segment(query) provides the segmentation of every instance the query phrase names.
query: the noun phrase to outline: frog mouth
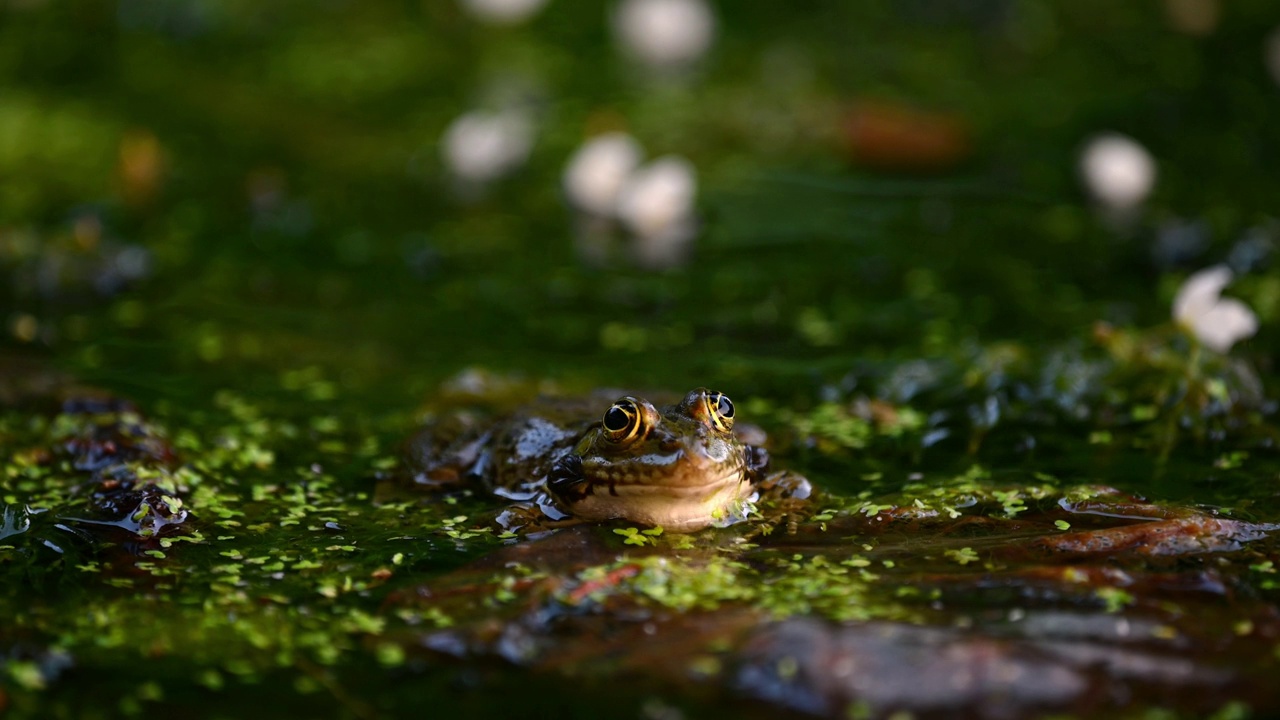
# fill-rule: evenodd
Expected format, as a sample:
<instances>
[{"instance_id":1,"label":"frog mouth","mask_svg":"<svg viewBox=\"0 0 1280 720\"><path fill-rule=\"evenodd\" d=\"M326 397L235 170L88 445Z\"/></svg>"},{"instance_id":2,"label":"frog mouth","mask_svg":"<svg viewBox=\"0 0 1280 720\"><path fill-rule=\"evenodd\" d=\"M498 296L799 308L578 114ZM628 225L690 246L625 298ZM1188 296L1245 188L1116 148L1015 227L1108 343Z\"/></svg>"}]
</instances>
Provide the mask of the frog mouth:
<instances>
[{"instance_id":1,"label":"frog mouth","mask_svg":"<svg viewBox=\"0 0 1280 720\"><path fill-rule=\"evenodd\" d=\"M722 525L744 518L751 502L757 497L756 488L738 472L725 474L700 484L664 485L615 485L608 491L585 495L568 509L576 516L589 522L619 519L650 526L658 526L672 532L692 532L713 525Z\"/></svg>"},{"instance_id":2,"label":"frog mouth","mask_svg":"<svg viewBox=\"0 0 1280 720\"><path fill-rule=\"evenodd\" d=\"M630 474L622 472L612 473L602 471L588 476L580 456L571 454L559 459L549 471L546 482L548 489L565 502L572 504L590 496L601 496L617 498L666 496L678 500L695 499L747 480L748 476L743 465L738 463L727 463L711 469L691 467L679 472L667 472L657 471L637 476L634 471Z\"/></svg>"},{"instance_id":3,"label":"frog mouth","mask_svg":"<svg viewBox=\"0 0 1280 720\"><path fill-rule=\"evenodd\" d=\"M711 492L746 481L746 476L741 467L734 467L714 475L703 473L689 473L677 476L658 476L656 480L612 481L608 479L588 480L588 484L593 486L596 492L604 491L614 497L664 496L683 499L702 497ZM704 479L694 481L690 475L701 475Z\"/></svg>"},{"instance_id":4,"label":"frog mouth","mask_svg":"<svg viewBox=\"0 0 1280 720\"><path fill-rule=\"evenodd\" d=\"M734 464L713 473L691 469L681 473L655 475L652 481L648 479L615 480L609 477L588 478L583 470L581 457L569 455L556 462L548 476L547 486L574 516L589 521L620 519L664 528L676 532L688 532L723 522L725 518L741 517L740 505L754 498L755 489L741 465Z\"/></svg>"}]
</instances>

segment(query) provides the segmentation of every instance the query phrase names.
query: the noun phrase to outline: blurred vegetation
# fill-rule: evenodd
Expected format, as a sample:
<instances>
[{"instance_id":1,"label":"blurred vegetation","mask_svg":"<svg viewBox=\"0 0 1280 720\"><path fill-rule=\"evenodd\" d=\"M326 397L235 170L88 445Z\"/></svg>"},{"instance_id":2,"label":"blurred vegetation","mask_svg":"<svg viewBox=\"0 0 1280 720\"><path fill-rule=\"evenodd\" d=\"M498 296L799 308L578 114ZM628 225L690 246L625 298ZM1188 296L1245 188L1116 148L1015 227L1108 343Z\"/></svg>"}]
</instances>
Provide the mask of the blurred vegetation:
<instances>
[{"instance_id":1,"label":"blurred vegetation","mask_svg":"<svg viewBox=\"0 0 1280 720\"><path fill-rule=\"evenodd\" d=\"M1204 36L1178 32L1161 3L1031 2L821 4L720 8L718 41L699 66L677 79L646 76L613 47L606 9L592 3L554 2L523 26L486 27L451 3L271 3L124 0L117 2L10 2L0 32L0 73L7 89L0 107L0 218L5 229L50 245L84 211L101 215L107 233L150 250L155 274L105 310L99 301L68 302L75 292L8 293L6 315L34 314L58 360L88 370L173 380L164 392L208 389L249 370L319 362L378 395L406 382L416 392L470 362L542 375L681 385L726 373L739 385L764 376L842 373L852 358L936 355L969 340L1078 338L1095 319L1148 324L1162 321L1179 273L1218 261L1273 213L1280 105L1261 56L1277 13L1266 1L1231 3ZM557 179L567 155L591 132L622 127L656 153L680 152L698 167L705 226L690 267L658 275L583 265L576 258ZM964 128L972 148L961 165L920 177L871 173L850 160L845 125L851 106L887 101L945 116ZM514 94L535 106L540 126L530 163L477 198L459 198L439 160L438 138L454 116ZM1075 156L1086 137L1112 128L1145 144L1160 164L1156 192L1141 217L1119 232L1092 214L1079 189ZM1154 250L1163 227L1192 222L1205 242L1169 259ZM1240 284L1264 319L1277 315L1278 281L1264 274ZM1266 329L1255 348L1274 345Z\"/></svg>"}]
</instances>

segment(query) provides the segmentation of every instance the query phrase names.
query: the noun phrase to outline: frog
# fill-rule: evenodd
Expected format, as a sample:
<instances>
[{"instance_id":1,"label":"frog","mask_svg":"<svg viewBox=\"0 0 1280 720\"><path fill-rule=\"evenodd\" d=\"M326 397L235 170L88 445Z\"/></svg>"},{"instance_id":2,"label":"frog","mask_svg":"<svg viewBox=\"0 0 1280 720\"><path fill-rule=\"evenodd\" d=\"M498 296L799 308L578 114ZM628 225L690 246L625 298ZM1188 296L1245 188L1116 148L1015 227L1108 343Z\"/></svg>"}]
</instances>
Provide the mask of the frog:
<instances>
[{"instance_id":1,"label":"frog","mask_svg":"<svg viewBox=\"0 0 1280 720\"><path fill-rule=\"evenodd\" d=\"M673 403L660 406L636 394L613 394L601 390L582 397L544 397L490 421L469 413L456 413L427 424L407 442L406 453L414 484L437 489L476 486L514 503L498 516L498 523L509 530L544 530L575 524L620 521L682 534L747 520L762 497L802 501L812 492L808 481L797 473L772 469L763 431L756 426L737 422L735 404L726 394L698 386Z\"/></svg>"}]
</instances>

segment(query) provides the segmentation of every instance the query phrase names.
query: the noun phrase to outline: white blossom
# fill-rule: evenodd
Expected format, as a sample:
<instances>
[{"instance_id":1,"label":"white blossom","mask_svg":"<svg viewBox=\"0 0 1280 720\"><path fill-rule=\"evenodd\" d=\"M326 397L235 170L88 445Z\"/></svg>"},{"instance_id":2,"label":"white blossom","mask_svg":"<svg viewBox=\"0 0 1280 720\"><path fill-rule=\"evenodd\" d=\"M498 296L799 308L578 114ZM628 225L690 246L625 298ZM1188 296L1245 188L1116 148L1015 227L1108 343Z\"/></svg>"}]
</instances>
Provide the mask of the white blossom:
<instances>
[{"instance_id":1,"label":"white blossom","mask_svg":"<svg viewBox=\"0 0 1280 720\"><path fill-rule=\"evenodd\" d=\"M1131 209L1141 204L1149 195L1154 185L1157 173L1155 160L1143 146L1130 137L1117 133L1105 133L1092 138L1087 142L1080 159L1080 171L1087 190L1098 202L1109 208L1119 210Z\"/></svg>"},{"instance_id":2,"label":"white blossom","mask_svg":"<svg viewBox=\"0 0 1280 720\"><path fill-rule=\"evenodd\" d=\"M666 156L654 160L634 173L623 188L618 198L617 213L619 219L635 236L633 251L638 262L648 267L661 267L675 265L684 261L696 230L694 203L696 192L696 176L693 167L686 159L676 156Z\"/></svg>"},{"instance_id":3,"label":"white blossom","mask_svg":"<svg viewBox=\"0 0 1280 720\"><path fill-rule=\"evenodd\" d=\"M441 143L442 158L449 170L460 179L474 183L485 183L506 175L520 166L527 160L533 143L534 125L528 114L520 110L509 109L495 112L483 111L471 111L454 120L445 131Z\"/></svg>"},{"instance_id":4,"label":"white blossom","mask_svg":"<svg viewBox=\"0 0 1280 720\"><path fill-rule=\"evenodd\" d=\"M642 151L638 143L630 135L620 132L611 132L592 138L576 151L567 164L563 176L563 187L568 201L578 209L599 216L612 215L616 210L620 193L642 158Z\"/></svg>"},{"instance_id":5,"label":"white blossom","mask_svg":"<svg viewBox=\"0 0 1280 720\"><path fill-rule=\"evenodd\" d=\"M1193 274L1183 284L1176 295L1173 304L1174 320L1187 329L1205 346L1218 352L1226 353L1235 342L1255 335L1258 328L1258 318L1249 307L1237 299L1221 297L1221 292L1233 279L1233 272L1226 265L1218 265Z\"/></svg>"},{"instance_id":6,"label":"white blossom","mask_svg":"<svg viewBox=\"0 0 1280 720\"><path fill-rule=\"evenodd\" d=\"M645 64L661 68L682 66L696 60L708 50L714 38L716 26L715 16L704 0L623 0L614 17L615 30L624 49Z\"/></svg>"},{"instance_id":7,"label":"white blossom","mask_svg":"<svg viewBox=\"0 0 1280 720\"><path fill-rule=\"evenodd\" d=\"M527 19L536 13L546 4L547 0L461 0L462 6L471 14L481 20L495 24L515 24Z\"/></svg>"},{"instance_id":8,"label":"white blossom","mask_svg":"<svg viewBox=\"0 0 1280 720\"><path fill-rule=\"evenodd\" d=\"M643 150L635 139L626 133L614 132L592 138L576 151L565 166L562 181L567 201L577 212L575 223L579 254L588 262L605 263L620 240L626 240L633 261L644 267L661 268L682 264L687 258L698 226L695 206L696 174L689 160L673 155L662 157L642 166Z\"/></svg>"}]
</instances>

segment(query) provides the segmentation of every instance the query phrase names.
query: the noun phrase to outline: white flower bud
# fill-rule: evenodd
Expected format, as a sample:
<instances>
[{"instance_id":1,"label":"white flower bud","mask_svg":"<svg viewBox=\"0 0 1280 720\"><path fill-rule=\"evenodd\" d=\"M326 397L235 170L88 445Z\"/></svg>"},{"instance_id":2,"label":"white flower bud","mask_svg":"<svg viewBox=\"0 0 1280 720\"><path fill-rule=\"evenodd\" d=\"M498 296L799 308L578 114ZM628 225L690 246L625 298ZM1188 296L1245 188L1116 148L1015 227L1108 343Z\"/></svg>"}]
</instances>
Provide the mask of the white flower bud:
<instances>
[{"instance_id":1,"label":"white flower bud","mask_svg":"<svg viewBox=\"0 0 1280 720\"><path fill-rule=\"evenodd\" d=\"M532 147L534 128L532 120L526 113L514 109L497 112L473 111L460 116L446 129L441 142L442 157L449 170L460 179L476 183L489 182L510 173L526 161Z\"/></svg>"},{"instance_id":2,"label":"white flower bud","mask_svg":"<svg viewBox=\"0 0 1280 720\"><path fill-rule=\"evenodd\" d=\"M696 193L696 179L693 167L686 159L674 156L667 156L656 160L635 172L620 194L617 209L618 218L634 235L633 253L638 263L650 268L667 267L680 264L686 260L691 242L696 234L696 219L694 211L694 201Z\"/></svg>"},{"instance_id":3,"label":"white flower bud","mask_svg":"<svg viewBox=\"0 0 1280 720\"><path fill-rule=\"evenodd\" d=\"M1092 138L1086 145L1080 159L1080 171L1087 190L1100 204L1113 209L1128 209L1140 205L1149 195L1154 185L1157 173L1155 161L1145 148L1130 137L1116 133L1106 133Z\"/></svg>"},{"instance_id":4,"label":"white flower bud","mask_svg":"<svg viewBox=\"0 0 1280 720\"><path fill-rule=\"evenodd\" d=\"M716 21L712 11L703 0L623 0L615 17L615 30L624 49L646 64L657 67L669 67L687 64L700 58L709 48L714 37Z\"/></svg>"},{"instance_id":5,"label":"white flower bud","mask_svg":"<svg viewBox=\"0 0 1280 720\"><path fill-rule=\"evenodd\" d=\"M696 194L696 177L692 165L682 157L667 156L657 159L635 172L620 193L617 210L619 219L636 235L661 235L669 228L692 216L694 199Z\"/></svg>"},{"instance_id":6,"label":"white flower bud","mask_svg":"<svg viewBox=\"0 0 1280 720\"><path fill-rule=\"evenodd\" d=\"M613 132L592 138L576 151L567 164L563 176L563 185L566 197L573 206L586 212L601 216L612 215L617 207L619 196L630 176L639 164L642 156L642 151L638 143L627 133Z\"/></svg>"}]
</instances>

